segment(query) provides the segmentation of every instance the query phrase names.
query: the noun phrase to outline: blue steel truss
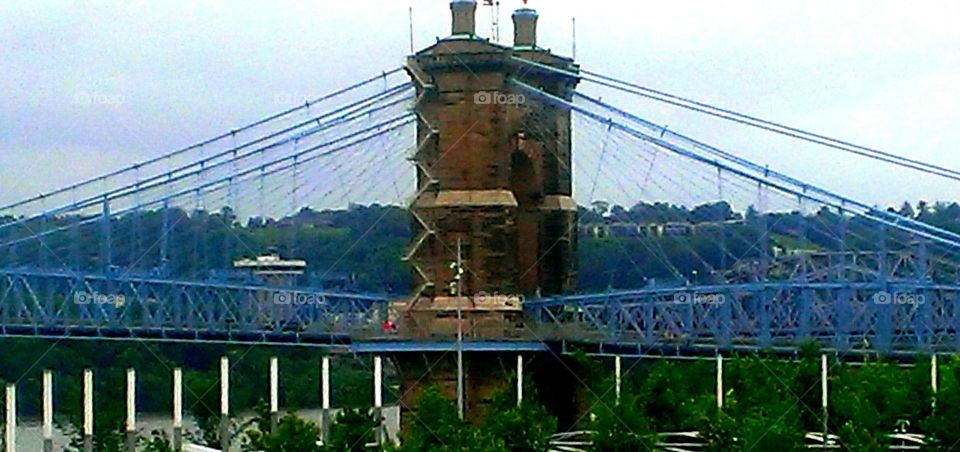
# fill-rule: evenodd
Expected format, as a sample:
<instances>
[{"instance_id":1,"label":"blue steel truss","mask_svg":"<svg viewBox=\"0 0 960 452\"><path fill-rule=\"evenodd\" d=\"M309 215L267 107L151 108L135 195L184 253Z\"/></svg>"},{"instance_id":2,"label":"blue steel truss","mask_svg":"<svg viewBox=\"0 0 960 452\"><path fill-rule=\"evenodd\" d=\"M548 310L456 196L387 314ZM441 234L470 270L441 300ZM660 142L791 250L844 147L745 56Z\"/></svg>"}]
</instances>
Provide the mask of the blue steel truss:
<instances>
[{"instance_id":1,"label":"blue steel truss","mask_svg":"<svg viewBox=\"0 0 960 452\"><path fill-rule=\"evenodd\" d=\"M745 262L728 277L728 283L612 292L601 294L565 296L528 301L525 305L529 323L542 336L558 340L611 344L632 348L661 349L792 349L809 340L840 352L884 353L954 351L960 348L960 284L956 283L957 269L952 263L929 259L925 253L897 252L847 252L803 253L785 256L766 265L761 262Z\"/></svg>"},{"instance_id":2,"label":"blue steel truss","mask_svg":"<svg viewBox=\"0 0 960 452\"><path fill-rule=\"evenodd\" d=\"M150 278L134 276L116 276L30 269L0 270L0 333L11 336L125 338L281 343L341 343L349 341L349 336L377 326L386 313L386 299L380 296L330 292L308 289Z\"/></svg>"},{"instance_id":3,"label":"blue steel truss","mask_svg":"<svg viewBox=\"0 0 960 452\"><path fill-rule=\"evenodd\" d=\"M755 349L794 348L806 341L818 342L821 346L843 352L952 351L960 348L960 309L958 297L960 285L923 282L828 282L772 281L768 282L609 292L602 294L559 297L528 301L525 305L529 324L541 337L574 342L596 342L652 349L679 348Z\"/></svg>"},{"instance_id":4,"label":"blue steel truss","mask_svg":"<svg viewBox=\"0 0 960 452\"><path fill-rule=\"evenodd\" d=\"M880 352L950 351L960 348L960 285L920 281L895 280L884 282L777 281L621 291L530 300L525 303L526 323L533 338L548 342L592 342L651 349L677 347L730 349L791 348L810 340L839 351ZM277 287L145 278L132 276L116 277L55 271L20 269L0 271L0 332L6 335L60 338L64 337L125 338L307 344L346 344L377 338L379 323L386 317L388 300L381 296L339 293ZM414 346L400 336L386 341L402 343L405 350Z\"/></svg>"}]
</instances>

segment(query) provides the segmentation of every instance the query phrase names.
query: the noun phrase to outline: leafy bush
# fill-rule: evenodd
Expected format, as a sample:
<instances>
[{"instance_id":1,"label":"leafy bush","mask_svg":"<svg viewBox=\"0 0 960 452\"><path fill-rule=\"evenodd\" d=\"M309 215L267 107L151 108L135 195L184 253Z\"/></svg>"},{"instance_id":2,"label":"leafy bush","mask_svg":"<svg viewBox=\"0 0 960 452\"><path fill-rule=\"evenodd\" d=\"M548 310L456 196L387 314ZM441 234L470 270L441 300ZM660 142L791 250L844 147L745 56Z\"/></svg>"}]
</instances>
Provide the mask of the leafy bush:
<instances>
[{"instance_id":1,"label":"leafy bush","mask_svg":"<svg viewBox=\"0 0 960 452\"><path fill-rule=\"evenodd\" d=\"M408 452L485 452L502 451L506 448L502 441L460 420L455 403L443 397L435 387L430 387L425 390L419 402L416 412L416 419L409 434L409 438L403 445L402 450Z\"/></svg>"},{"instance_id":2,"label":"leafy bush","mask_svg":"<svg viewBox=\"0 0 960 452\"><path fill-rule=\"evenodd\" d=\"M329 442L325 449L331 452L338 451L349 451L354 452L367 450L365 446L374 439L374 431L375 423L373 419L362 411L358 409L351 409L347 408L340 411L335 421L331 427L329 438Z\"/></svg>"},{"instance_id":3,"label":"leafy bush","mask_svg":"<svg viewBox=\"0 0 960 452\"><path fill-rule=\"evenodd\" d=\"M623 452L643 450L652 450L655 443L656 436L643 412L639 397L628 398L622 403L598 403L591 414L594 446L597 452Z\"/></svg>"},{"instance_id":4,"label":"leafy bush","mask_svg":"<svg viewBox=\"0 0 960 452\"><path fill-rule=\"evenodd\" d=\"M928 416L933 399L929 381L930 370L926 360L921 359L910 369L903 369L892 363L884 362L871 362L861 367L835 366L831 380L831 429L837 432L844 447L857 450L870 450L876 447L885 447L888 443L886 436L902 425L919 426Z\"/></svg>"},{"instance_id":5,"label":"leafy bush","mask_svg":"<svg viewBox=\"0 0 960 452\"><path fill-rule=\"evenodd\" d=\"M761 357L731 359L726 367L725 377L724 418L734 419L728 434L736 438L740 447L746 450L765 450L778 449L792 450L801 448L805 433L800 412L815 409L816 405L811 406L801 396L814 390L819 384L813 387L803 387L801 370L814 364L805 360L800 363L766 359Z\"/></svg>"},{"instance_id":6,"label":"leafy bush","mask_svg":"<svg viewBox=\"0 0 960 452\"><path fill-rule=\"evenodd\" d=\"M960 446L960 401L960 363L955 359L943 362L939 369L940 381L940 386L935 398L935 406L928 417L921 422L922 430L929 435L932 444L930 450L940 451L955 450Z\"/></svg>"},{"instance_id":7,"label":"leafy bush","mask_svg":"<svg viewBox=\"0 0 960 452\"><path fill-rule=\"evenodd\" d=\"M272 421L268 406L264 403L259 403L256 410L257 416L249 423L253 427L244 431L244 441L243 450L250 451L277 452L303 452L320 451L322 447L318 445L321 433L319 426L303 419L290 412L278 420L275 429L271 427Z\"/></svg>"},{"instance_id":8,"label":"leafy bush","mask_svg":"<svg viewBox=\"0 0 960 452\"><path fill-rule=\"evenodd\" d=\"M144 438L142 436L139 440L142 452L174 452L174 448L170 439L166 434L166 433L160 430L152 430L150 438Z\"/></svg>"},{"instance_id":9,"label":"leafy bush","mask_svg":"<svg viewBox=\"0 0 960 452\"><path fill-rule=\"evenodd\" d=\"M506 451L515 452L542 452L549 448L551 436L557 431L557 420L536 400L536 393L532 385L527 384L524 391L526 395L521 404L517 407L515 391L509 390L500 391L494 398L489 414L484 427L488 436L503 442Z\"/></svg>"}]
</instances>

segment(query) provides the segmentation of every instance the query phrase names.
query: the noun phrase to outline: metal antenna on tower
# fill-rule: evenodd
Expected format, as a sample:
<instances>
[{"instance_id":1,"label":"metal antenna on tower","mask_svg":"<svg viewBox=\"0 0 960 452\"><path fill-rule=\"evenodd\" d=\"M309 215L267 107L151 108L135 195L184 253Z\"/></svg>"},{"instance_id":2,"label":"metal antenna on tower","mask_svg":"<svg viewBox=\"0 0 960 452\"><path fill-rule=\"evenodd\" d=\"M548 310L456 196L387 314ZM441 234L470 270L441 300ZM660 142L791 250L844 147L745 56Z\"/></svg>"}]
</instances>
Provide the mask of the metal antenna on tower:
<instances>
[{"instance_id":1,"label":"metal antenna on tower","mask_svg":"<svg viewBox=\"0 0 960 452\"><path fill-rule=\"evenodd\" d=\"M413 17L413 8L411 5L409 8L409 36L410 50L411 54L415 52L414 44L414 40Z\"/></svg>"},{"instance_id":2,"label":"metal antenna on tower","mask_svg":"<svg viewBox=\"0 0 960 452\"><path fill-rule=\"evenodd\" d=\"M572 58L576 60L576 49L577 51L576 42L576 19L574 16L572 19Z\"/></svg>"}]
</instances>

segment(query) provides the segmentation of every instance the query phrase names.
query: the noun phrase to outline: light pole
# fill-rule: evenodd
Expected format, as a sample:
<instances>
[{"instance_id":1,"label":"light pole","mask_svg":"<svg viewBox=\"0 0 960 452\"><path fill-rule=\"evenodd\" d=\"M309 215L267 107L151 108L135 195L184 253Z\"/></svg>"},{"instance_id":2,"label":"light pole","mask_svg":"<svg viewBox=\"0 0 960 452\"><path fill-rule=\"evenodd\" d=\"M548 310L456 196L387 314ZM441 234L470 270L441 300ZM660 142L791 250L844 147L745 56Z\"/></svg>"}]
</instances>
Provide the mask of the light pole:
<instances>
[{"instance_id":1,"label":"light pole","mask_svg":"<svg viewBox=\"0 0 960 452\"><path fill-rule=\"evenodd\" d=\"M464 420L464 377L463 354L463 331L461 298L462 296L462 276L463 272L461 240L458 236L457 247L457 267L456 271L457 297L457 317L458 321L457 332L458 349L457 353L458 365L458 411L460 419Z\"/></svg>"},{"instance_id":2,"label":"light pole","mask_svg":"<svg viewBox=\"0 0 960 452\"><path fill-rule=\"evenodd\" d=\"M454 281L449 285L456 304L457 322L457 401L459 419L464 420L464 381L463 348L462 309L461 304L463 267L461 238L457 237L456 260L451 266L454 271Z\"/></svg>"}]
</instances>

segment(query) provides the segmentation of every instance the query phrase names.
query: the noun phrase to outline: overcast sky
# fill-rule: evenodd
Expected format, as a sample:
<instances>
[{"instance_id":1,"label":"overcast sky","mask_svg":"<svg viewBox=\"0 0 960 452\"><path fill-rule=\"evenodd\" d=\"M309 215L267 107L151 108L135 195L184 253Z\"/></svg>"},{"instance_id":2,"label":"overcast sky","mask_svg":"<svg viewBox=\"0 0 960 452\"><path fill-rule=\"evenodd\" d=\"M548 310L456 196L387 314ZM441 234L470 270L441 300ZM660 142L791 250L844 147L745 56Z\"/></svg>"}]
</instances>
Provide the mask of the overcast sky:
<instances>
[{"instance_id":1,"label":"overcast sky","mask_svg":"<svg viewBox=\"0 0 960 452\"><path fill-rule=\"evenodd\" d=\"M449 8L445 0L317 1L89 1L5 0L0 3L0 203L16 200L181 147L398 65L409 51L408 7L414 6L415 47L422 48L449 33ZM887 2L871 1L714 1L678 2L530 0L541 16L539 43L561 54L571 54L571 17L577 18L577 59L585 68L788 124L960 170L960 48L960 1ZM959 184L743 129L634 98L603 93L605 98L677 131L730 150L795 176L873 204L897 204L907 199L956 200ZM512 41L511 11L523 2L502 0L502 33L504 43ZM489 37L491 11L482 7L478 15L479 33ZM602 94L597 88L582 86L585 93Z\"/></svg>"}]
</instances>

